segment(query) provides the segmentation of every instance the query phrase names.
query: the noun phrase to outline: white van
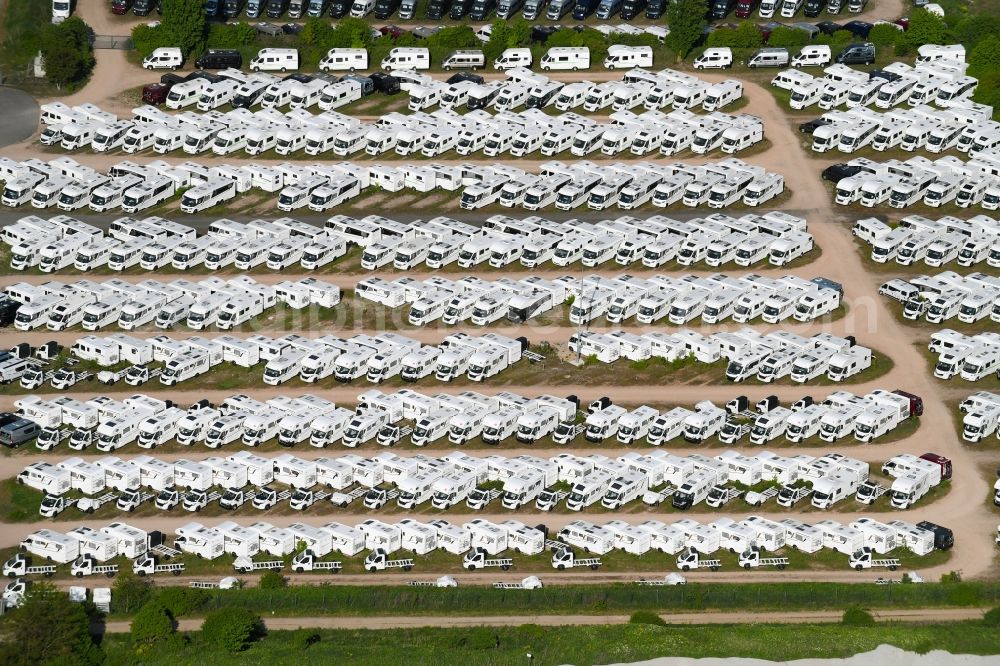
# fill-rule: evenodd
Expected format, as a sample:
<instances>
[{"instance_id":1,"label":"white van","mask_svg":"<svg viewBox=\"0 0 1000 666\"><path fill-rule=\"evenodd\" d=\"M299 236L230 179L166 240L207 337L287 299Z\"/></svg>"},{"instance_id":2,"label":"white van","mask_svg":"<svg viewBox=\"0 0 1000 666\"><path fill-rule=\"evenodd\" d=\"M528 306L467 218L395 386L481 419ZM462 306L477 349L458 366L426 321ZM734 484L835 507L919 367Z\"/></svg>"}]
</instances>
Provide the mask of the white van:
<instances>
[{"instance_id":1,"label":"white van","mask_svg":"<svg viewBox=\"0 0 1000 666\"><path fill-rule=\"evenodd\" d=\"M506 48L494 62L494 68L500 71L516 68L529 68L532 63L532 56L530 48Z\"/></svg>"},{"instance_id":2,"label":"white van","mask_svg":"<svg viewBox=\"0 0 1000 666\"><path fill-rule=\"evenodd\" d=\"M333 71L348 71L352 72L358 69L364 70L368 68L368 53L366 49L362 48L331 48L321 60L318 67L322 71L330 72Z\"/></svg>"},{"instance_id":3,"label":"white van","mask_svg":"<svg viewBox=\"0 0 1000 666\"><path fill-rule=\"evenodd\" d=\"M250 69L255 72L264 71L280 71L297 70L299 67L299 54L297 49L283 48L264 48L259 51L256 57L251 60L250 65Z\"/></svg>"},{"instance_id":4,"label":"white van","mask_svg":"<svg viewBox=\"0 0 1000 666\"><path fill-rule=\"evenodd\" d=\"M653 64L653 54L651 46L632 46L615 44L608 47L608 54L604 61L604 67L610 70L639 67L651 67Z\"/></svg>"},{"instance_id":5,"label":"white van","mask_svg":"<svg viewBox=\"0 0 1000 666\"><path fill-rule=\"evenodd\" d=\"M467 49L463 50L456 50L446 57L442 64L442 68L446 71L454 69L470 69L474 71L481 68L485 67L485 57L483 51L476 49Z\"/></svg>"},{"instance_id":6,"label":"white van","mask_svg":"<svg viewBox=\"0 0 1000 666\"><path fill-rule=\"evenodd\" d=\"M589 69L590 65L590 52L588 47L551 47L542 58L540 64L541 68L546 71L553 70L570 70Z\"/></svg>"},{"instance_id":7,"label":"white van","mask_svg":"<svg viewBox=\"0 0 1000 666\"><path fill-rule=\"evenodd\" d=\"M747 66L752 69L763 67L787 67L789 64L789 54L786 48L763 48L756 51L747 62Z\"/></svg>"},{"instance_id":8,"label":"white van","mask_svg":"<svg viewBox=\"0 0 1000 666\"><path fill-rule=\"evenodd\" d=\"M730 68L733 63L733 56L731 48L727 47L719 47L707 49L692 62L695 69L719 68Z\"/></svg>"},{"instance_id":9,"label":"white van","mask_svg":"<svg viewBox=\"0 0 1000 666\"><path fill-rule=\"evenodd\" d=\"M429 69L430 65L429 49L420 47L398 47L392 49L386 57L382 60L380 67L386 71L395 69L406 70L424 70Z\"/></svg>"},{"instance_id":10,"label":"white van","mask_svg":"<svg viewBox=\"0 0 1000 666\"><path fill-rule=\"evenodd\" d=\"M142 61L142 66L147 69L161 69L168 68L174 70L181 66L183 59L182 53L180 47L161 47L156 49Z\"/></svg>"},{"instance_id":11,"label":"white van","mask_svg":"<svg viewBox=\"0 0 1000 666\"><path fill-rule=\"evenodd\" d=\"M805 45L791 62L791 67L827 66L831 61L832 57L831 49L829 45Z\"/></svg>"}]
</instances>

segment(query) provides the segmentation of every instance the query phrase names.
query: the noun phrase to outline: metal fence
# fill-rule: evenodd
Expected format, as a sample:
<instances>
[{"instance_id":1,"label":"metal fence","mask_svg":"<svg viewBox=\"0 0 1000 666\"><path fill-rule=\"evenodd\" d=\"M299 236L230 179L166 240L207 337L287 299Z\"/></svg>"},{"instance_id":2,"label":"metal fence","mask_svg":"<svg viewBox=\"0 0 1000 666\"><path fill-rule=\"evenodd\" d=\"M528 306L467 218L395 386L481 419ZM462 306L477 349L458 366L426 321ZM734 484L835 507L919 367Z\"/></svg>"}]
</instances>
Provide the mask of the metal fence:
<instances>
[{"instance_id":1,"label":"metal fence","mask_svg":"<svg viewBox=\"0 0 1000 666\"><path fill-rule=\"evenodd\" d=\"M107 49L130 50L134 49L134 44L130 36L102 35L95 35L93 41L93 49Z\"/></svg>"}]
</instances>

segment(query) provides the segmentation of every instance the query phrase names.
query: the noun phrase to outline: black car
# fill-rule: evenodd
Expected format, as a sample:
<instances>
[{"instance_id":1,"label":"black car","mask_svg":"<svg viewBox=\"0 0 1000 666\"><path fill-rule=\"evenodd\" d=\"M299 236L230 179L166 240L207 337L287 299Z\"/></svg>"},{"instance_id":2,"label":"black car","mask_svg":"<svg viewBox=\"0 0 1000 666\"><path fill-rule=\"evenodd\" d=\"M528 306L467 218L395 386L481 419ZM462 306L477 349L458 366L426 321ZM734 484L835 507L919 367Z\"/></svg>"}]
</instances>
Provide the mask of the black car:
<instances>
[{"instance_id":1,"label":"black car","mask_svg":"<svg viewBox=\"0 0 1000 666\"><path fill-rule=\"evenodd\" d=\"M350 0L333 0L330 6L330 15L334 18L341 18L348 14L352 4Z\"/></svg>"},{"instance_id":2,"label":"black car","mask_svg":"<svg viewBox=\"0 0 1000 666\"><path fill-rule=\"evenodd\" d=\"M286 23L281 26L282 32L287 35L297 35L304 29L304 25L300 23Z\"/></svg>"},{"instance_id":3,"label":"black car","mask_svg":"<svg viewBox=\"0 0 1000 666\"><path fill-rule=\"evenodd\" d=\"M555 25L536 25L532 27L531 40L536 43L543 43L547 41L548 37L560 29L563 26Z\"/></svg>"},{"instance_id":4,"label":"black car","mask_svg":"<svg viewBox=\"0 0 1000 666\"><path fill-rule=\"evenodd\" d=\"M282 81L289 81L287 80L297 81L304 84L308 83L317 77L307 74L301 73L294 73L282 77Z\"/></svg>"},{"instance_id":5,"label":"black car","mask_svg":"<svg viewBox=\"0 0 1000 666\"><path fill-rule=\"evenodd\" d=\"M5 299L0 302L0 327L6 327L11 325L14 321L18 310L21 306L21 303L12 299Z\"/></svg>"},{"instance_id":6,"label":"black car","mask_svg":"<svg viewBox=\"0 0 1000 666\"><path fill-rule=\"evenodd\" d=\"M463 81L471 81L481 86L485 81L484 77L470 72L460 72L453 75L445 81L447 84L454 84Z\"/></svg>"},{"instance_id":7,"label":"black car","mask_svg":"<svg viewBox=\"0 0 1000 666\"><path fill-rule=\"evenodd\" d=\"M400 87L398 78L388 74L380 72L376 72L369 75L374 85L375 90L387 95L392 95L400 92Z\"/></svg>"},{"instance_id":8,"label":"black car","mask_svg":"<svg viewBox=\"0 0 1000 666\"><path fill-rule=\"evenodd\" d=\"M831 124L831 121L825 119L820 117L800 124L798 128L800 133L813 134L817 128L826 125Z\"/></svg>"},{"instance_id":9,"label":"black car","mask_svg":"<svg viewBox=\"0 0 1000 666\"><path fill-rule=\"evenodd\" d=\"M639 16L643 12L646 7L646 0L624 0L620 12L620 17L624 20L631 20Z\"/></svg>"},{"instance_id":10,"label":"black car","mask_svg":"<svg viewBox=\"0 0 1000 666\"><path fill-rule=\"evenodd\" d=\"M227 49L210 49L196 59L195 66L199 69L224 69L231 68L240 69L242 66L242 57L239 51Z\"/></svg>"},{"instance_id":11,"label":"black car","mask_svg":"<svg viewBox=\"0 0 1000 666\"><path fill-rule=\"evenodd\" d=\"M821 175L823 179L835 183L839 182L841 179L853 176L861 172L862 168L859 166L855 166L844 163L837 163L823 170Z\"/></svg>"},{"instance_id":12,"label":"black car","mask_svg":"<svg viewBox=\"0 0 1000 666\"><path fill-rule=\"evenodd\" d=\"M872 70L869 74L869 80L877 78L883 79L888 82L896 81L901 78L901 75L891 72L879 69L877 70Z\"/></svg>"},{"instance_id":13,"label":"black car","mask_svg":"<svg viewBox=\"0 0 1000 666\"><path fill-rule=\"evenodd\" d=\"M645 14L647 19L655 20L661 18L665 10L666 0L647 0L647 4Z\"/></svg>"},{"instance_id":14,"label":"black car","mask_svg":"<svg viewBox=\"0 0 1000 666\"><path fill-rule=\"evenodd\" d=\"M861 39L867 39L869 33L873 26L873 24L863 21L856 20L846 23L842 28L849 31L855 36Z\"/></svg>"},{"instance_id":15,"label":"black car","mask_svg":"<svg viewBox=\"0 0 1000 666\"><path fill-rule=\"evenodd\" d=\"M837 23L830 21L823 21L816 24L816 27L820 29L821 33L831 35L837 31L843 29L843 26Z\"/></svg>"}]
</instances>

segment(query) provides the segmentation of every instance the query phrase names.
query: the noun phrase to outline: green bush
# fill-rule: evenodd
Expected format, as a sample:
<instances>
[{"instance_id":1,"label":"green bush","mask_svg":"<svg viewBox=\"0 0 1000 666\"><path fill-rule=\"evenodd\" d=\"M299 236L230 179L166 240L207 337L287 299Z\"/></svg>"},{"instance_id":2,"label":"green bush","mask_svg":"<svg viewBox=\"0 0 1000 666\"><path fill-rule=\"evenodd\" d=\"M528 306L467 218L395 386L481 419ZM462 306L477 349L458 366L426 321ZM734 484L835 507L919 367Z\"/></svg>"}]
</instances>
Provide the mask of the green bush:
<instances>
[{"instance_id":1,"label":"green bush","mask_svg":"<svg viewBox=\"0 0 1000 666\"><path fill-rule=\"evenodd\" d=\"M809 35L803 30L783 26L779 26L771 32L767 42L769 47L784 48L791 50L800 48L808 44L810 41Z\"/></svg>"},{"instance_id":2,"label":"green bush","mask_svg":"<svg viewBox=\"0 0 1000 666\"><path fill-rule=\"evenodd\" d=\"M209 600L209 594L204 590L172 586L159 590L155 596L156 600L166 607L173 617L180 617L191 614L203 608Z\"/></svg>"},{"instance_id":3,"label":"green bush","mask_svg":"<svg viewBox=\"0 0 1000 666\"><path fill-rule=\"evenodd\" d=\"M174 46L179 47L185 57L203 50L206 36L208 31L203 0L161 0L162 15L161 22L159 27L166 42L163 46Z\"/></svg>"},{"instance_id":4,"label":"green bush","mask_svg":"<svg viewBox=\"0 0 1000 666\"><path fill-rule=\"evenodd\" d=\"M913 49L924 44L945 44L950 43L951 35L945 20L923 8L915 8L910 14L908 28L906 32L904 41Z\"/></svg>"},{"instance_id":5,"label":"green bush","mask_svg":"<svg viewBox=\"0 0 1000 666\"><path fill-rule=\"evenodd\" d=\"M446 27L424 40L426 45L429 50L432 64L438 65L454 51L458 49L481 48L482 42L476 37L472 28L467 25Z\"/></svg>"},{"instance_id":6,"label":"green bush","mask_svg":"<svg viewBox=\"0 0 1000 666\"><path fill-rule=\"evenodd\" d=\"M176 631L174 619L169 610L160 602L154 599L149 601L140 608L133 619L130 630L131 636L135 650L141 654L153 649L159 644L170 642L176 638Z\"/></svg>"},{"instance_id":7,"label":"green bush","mask_svg":"<svg viewBox=\"0 0 1000 666\"><path fill-rule=\"evenodd\" d=\"M632 624L641 624L661 626L666 626L666 623L659 614L652 611L637 611L630 616L629 623Z\"/></svg>"},{"instance_id":8,"label":"green bush","mask_svg":"<svg viewBox=\"0 0 1000 666\"><path fill-rule=\"evenodd\" d=\"M677 0L669 4L666 14L666 22L670 27L670 32L666 38L666 44L668 48L682 58L687 56L695 45L703 39L704 31L708 24L706 19L707 7L704 0Z\"/></svg>"},{"instance_id":9,"label":"green bush","mask_svg":"<svg viewBox=\"0 0 1000 666\"><path fill-rule=\"evenodd\" d=\"M207 40L207 47L214 48L236 49L253 44L257 37L256 29L249 24L242 22L227 24L213 23L209 29Z\"/></svg>"},{"instance_id":10,"label":"green bush","mask_svg":"<svg viewBox=\"0 0 1000 666\"><path fill-rule=\"evenodd\" d=\"M875 619L868 611L858 607L851 607L844 611L842 618L842 624L848 626L873 626L875 623Z\"/></svg>"},{"instance_id":11,"label":"green bush","mask_svg":"<svg viewBox=\"0 0 1000 666\"><path fill-rule=\"evenodd\" d=\"M156 48L168 45L167 40L161 26L152 27L145 24L139 24L133 28L131 35L132 40L136 50L142 58L148 57Z\"/></svg>"},{"instance_id":12,"label":"green bush","mask_svg":"<svg viewBox=\"0 0 1000 666\"><path fill-rule=\"evenodd\" d=\"M298 650L305 650L321 641L321 636L319 632L313 629L303 628L295 631L293 635L293 646Z\"/></svg>"},{"instance_id":13,"label":"green bush","mask_svg":"<svg viewBox=\"0 0 1000 666\"><path fill-rule=\"evenodd\" d=\"M213 611L207 615L202 626L201 639L229 652L241 652L266 633L263 622L260 616L245 608L235 608Z\"/></svg>"},{"instance_id":14,"label":"green bush","mask_svg":"<svg viewBox=\"0 0 1000 666\"><path fill-rule=\"evenodd\" d=\"M122 572L116 578L112 586L112 596L115 612L131 613L142 607L152 596L153 588L153 582L129 572Z\"/></svg>"},{"instance_id":15,"label":"green bush","mask_svg":"<svg viewBox=\"0 0 1000 666\"><path fill-rule=\"evenodd\" d=\"M279 570L266 570L261 576L257 586L261 589L278 589L288 587L288 579Z\"/></svg>"},{"instance_id":16,"label":"green bush","mask_svg":"<svg viewBox=\"0 0 1000 666\"><path fill-rule=\"evenodd\" d=\"M763 44L763 38L761 32L753 22L745 21L736 28L726 28L715 30L708 35L706 42L707 47L729 47L735 49L753 49L760 48Z\"/></svg>"},{"instance_id":17,"label":"green bush","mask_svg":"<svg viewBox=\"0 0 1000 666\"><path fill-rule=\"evenodd\" d=\"M995 607L983 614L983 624L986 626L995 628L1000 627L1000 607Z\"/></svg>"}]
</instances>

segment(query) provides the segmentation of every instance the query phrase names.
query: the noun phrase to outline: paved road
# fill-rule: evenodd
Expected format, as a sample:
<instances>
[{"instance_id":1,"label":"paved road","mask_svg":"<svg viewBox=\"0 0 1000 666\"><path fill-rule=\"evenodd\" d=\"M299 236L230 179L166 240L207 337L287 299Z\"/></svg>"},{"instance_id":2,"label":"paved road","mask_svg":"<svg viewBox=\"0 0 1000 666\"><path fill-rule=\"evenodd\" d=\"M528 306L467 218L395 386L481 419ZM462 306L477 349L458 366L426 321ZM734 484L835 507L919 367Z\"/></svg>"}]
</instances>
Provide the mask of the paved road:
<instances>
[{"instance_id":1,"label":"paved road","mask_svg":"<svg viewBox=\"0 0 1000 666\"><path fill-rule=\"evenodd\" d=\"M0 108L3 112L3 120L0 124L0 149L25 140L34 134L38 126L39 120L39 104L32 96L25 92L17 89L5 86L0 86Z\"/></svg>"}]
</instances>

